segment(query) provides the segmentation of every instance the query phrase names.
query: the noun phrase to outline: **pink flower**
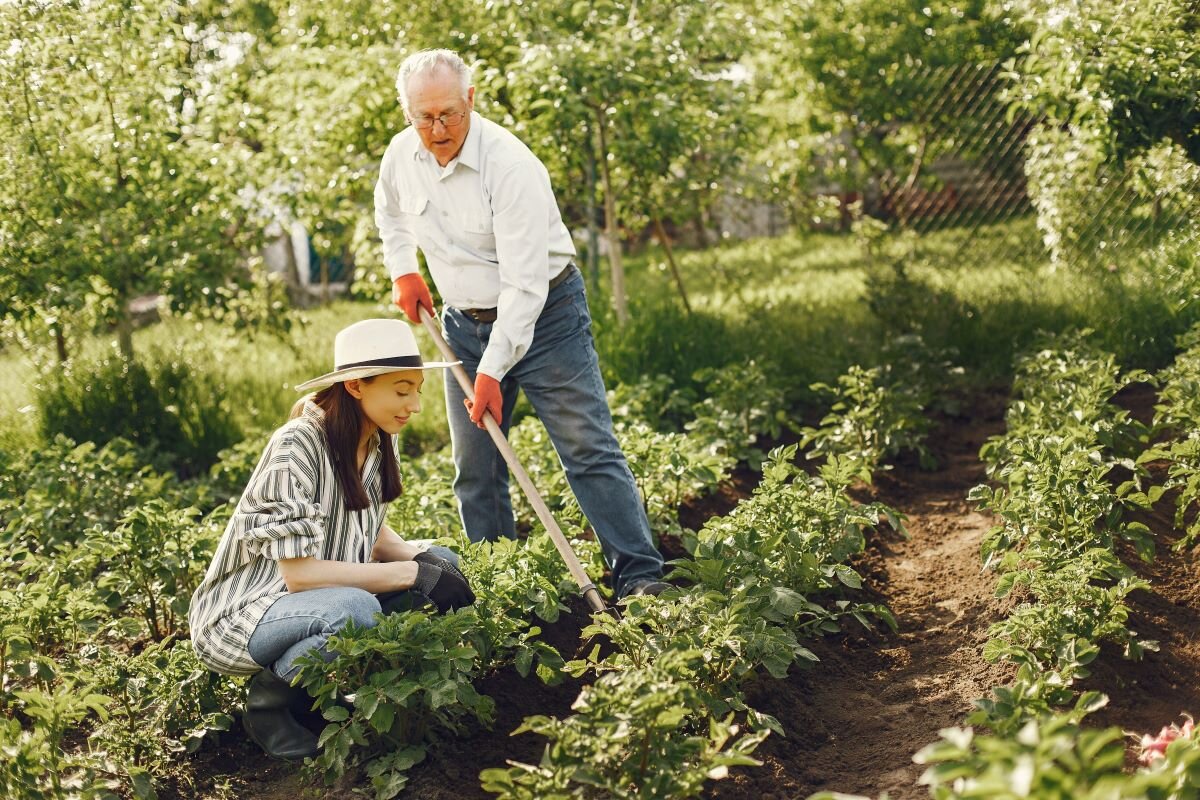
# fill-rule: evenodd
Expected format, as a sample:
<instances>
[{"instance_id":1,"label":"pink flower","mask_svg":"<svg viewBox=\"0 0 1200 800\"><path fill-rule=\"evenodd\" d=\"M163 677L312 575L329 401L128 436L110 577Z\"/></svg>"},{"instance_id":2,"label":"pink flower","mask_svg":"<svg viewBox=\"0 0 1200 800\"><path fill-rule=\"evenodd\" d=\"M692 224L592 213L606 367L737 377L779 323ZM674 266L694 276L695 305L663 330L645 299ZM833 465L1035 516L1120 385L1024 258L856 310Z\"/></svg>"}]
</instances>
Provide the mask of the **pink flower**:
<instances>
[{"instance_id":1,"label":"pink flower","mask_svg":"<svg viewBox=\"0 0 1200 800\"><path fill-rule=\"evenodd\" d=\"M1170 743L1181 737L1187 738L1191 737L1194 731L1194 722L1190 715L1184 715L1187 719L1182 726L1174 724L1164 726L1156 737L1146 734L1141 737L1139 748L1138 760L1142 765L1147 765L1164 756L1166 750Z\"/></svg>"}]
</instances>

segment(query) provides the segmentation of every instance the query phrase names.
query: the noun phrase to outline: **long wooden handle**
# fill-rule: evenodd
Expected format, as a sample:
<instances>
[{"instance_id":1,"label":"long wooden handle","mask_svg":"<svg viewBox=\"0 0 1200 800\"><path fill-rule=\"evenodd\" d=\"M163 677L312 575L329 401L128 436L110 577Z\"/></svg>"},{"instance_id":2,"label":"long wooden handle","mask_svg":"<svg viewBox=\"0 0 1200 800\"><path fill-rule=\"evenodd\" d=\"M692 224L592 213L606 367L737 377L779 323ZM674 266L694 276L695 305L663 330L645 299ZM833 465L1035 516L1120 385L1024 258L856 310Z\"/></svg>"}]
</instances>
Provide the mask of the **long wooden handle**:
<instances>
[{"instance_id":1,"label":"long wooden handle","mask_svg":"<svg viewBox=\"0 0 1200 800\"><path fill-rule=\"evenodd\" d=\"M602 612L608 610L597 588L587 575L565 536L551 514L543 499L520 463L492 414L484 413L483 418L488 432L534 509L593 611ZM443 337L433 317L423 305L418 304L418 312L422 322L445 359L451 362L458 361L457 357ZM450 369L468 400L474 400L473 384L461 364L454 364Z\"/></svg>"}]
</instances>

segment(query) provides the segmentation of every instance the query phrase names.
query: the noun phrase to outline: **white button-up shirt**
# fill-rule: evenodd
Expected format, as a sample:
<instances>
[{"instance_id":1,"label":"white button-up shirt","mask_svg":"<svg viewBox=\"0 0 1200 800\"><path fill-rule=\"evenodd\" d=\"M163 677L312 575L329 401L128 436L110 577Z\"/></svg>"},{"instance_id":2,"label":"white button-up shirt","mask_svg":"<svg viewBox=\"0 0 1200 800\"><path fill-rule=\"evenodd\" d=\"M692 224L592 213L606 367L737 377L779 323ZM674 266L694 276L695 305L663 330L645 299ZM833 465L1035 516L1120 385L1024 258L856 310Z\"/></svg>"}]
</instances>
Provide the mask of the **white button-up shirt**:
<instances>
[{"instance_id":1,"label":"white button-up shirt","mask_svg":"<svg viewBox=\"0 0 1200 800\"><path fill-rule=\"evenodd\" d=\"M384 154L375 191L375 218L383 243L383 259L392 280L418 270L417 249L421 250L443 301L456 308L497 308L497 317L478 370L499 380L526 354L532 341L535 324L547 297L549 280L562 271L575 255L575 247L560 215L546 168L524 143L507 130L472 111L469 131L459 155L443 168L421 142L416 130L410 127L395 136Z\"/></svg>"}]
</instances>

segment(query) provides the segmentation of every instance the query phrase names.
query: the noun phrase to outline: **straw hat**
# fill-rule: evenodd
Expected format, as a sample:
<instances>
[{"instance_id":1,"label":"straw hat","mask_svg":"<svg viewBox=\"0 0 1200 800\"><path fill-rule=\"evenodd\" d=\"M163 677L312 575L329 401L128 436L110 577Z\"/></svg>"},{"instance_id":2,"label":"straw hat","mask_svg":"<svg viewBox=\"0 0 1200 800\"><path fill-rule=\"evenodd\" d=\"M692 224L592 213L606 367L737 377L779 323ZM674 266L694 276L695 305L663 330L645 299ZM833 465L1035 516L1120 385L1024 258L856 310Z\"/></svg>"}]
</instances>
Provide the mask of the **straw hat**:
<instances>
[{"instance_id":1,"label":"straw hat","mask_svg":"<svg viewBox=\"0 0 1200 800\"><path fill-rule=\"evenodd\" d=\"M400 319L369 319L347 326L336 335L334 345L335 370L295 386L296 391L303 392L326 387L339 382L378 375L401 370L445 368L462 362L423 362L410 326Z\"/></svg>"}]
</instances>

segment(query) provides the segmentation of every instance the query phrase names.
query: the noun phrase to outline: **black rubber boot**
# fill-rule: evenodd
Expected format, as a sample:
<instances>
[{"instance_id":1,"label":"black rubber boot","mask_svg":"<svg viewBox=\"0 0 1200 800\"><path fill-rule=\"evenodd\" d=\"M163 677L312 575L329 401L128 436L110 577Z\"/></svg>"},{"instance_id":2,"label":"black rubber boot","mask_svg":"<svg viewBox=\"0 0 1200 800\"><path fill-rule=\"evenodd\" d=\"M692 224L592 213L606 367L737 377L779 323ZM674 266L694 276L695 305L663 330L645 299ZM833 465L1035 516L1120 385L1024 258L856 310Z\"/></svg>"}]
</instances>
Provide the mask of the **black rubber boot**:
<instances>
[{"instance_id":1,"label":"black rubber boot","mask_svg":"<svg viewBox=\"0 0 1200 800\"><path fill-rule=\"evenodd\" d=\"M291 711L291 705L298 693L308 695L302 688L294 688L270 669L264 669L251 678L243 718L243 725L250 738L263 749L268 756L285 761L300 761L308 757L315 757L319 752L317 736L297 722Z\"/></svg>"}]
</instances>

